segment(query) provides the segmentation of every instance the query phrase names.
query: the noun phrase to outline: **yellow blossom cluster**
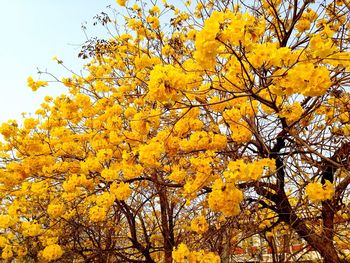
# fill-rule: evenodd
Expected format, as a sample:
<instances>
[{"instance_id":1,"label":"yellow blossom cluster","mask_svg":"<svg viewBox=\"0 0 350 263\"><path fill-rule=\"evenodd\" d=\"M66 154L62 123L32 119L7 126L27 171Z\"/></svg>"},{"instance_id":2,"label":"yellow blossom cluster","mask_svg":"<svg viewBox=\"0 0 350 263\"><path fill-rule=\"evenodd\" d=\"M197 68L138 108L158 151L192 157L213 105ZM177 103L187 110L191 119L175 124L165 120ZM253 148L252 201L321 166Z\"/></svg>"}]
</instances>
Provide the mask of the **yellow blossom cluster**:
<instances>
[{"instance_id":1,"label":"yellow blossom cluster","mask_svg":"<svg viewBox=\"0 0 350 263\"><path fill-rule=\"evenodd\" d=\"M1 255L3 259L7 260L11 258L12 256L13 258L13 253L11 247L12 246L5 246L3 249L2 253Z\"/></svg>"},{"instance_id":2,"label":"yellow blossom cluster","mask_svg":"<svg viewBox=\"0 0 350 263\"><path fill-rule=\"evenodd\" d=\"M315 182L309 183L306 187L306 194L311 201L316 202L328 200L333 198L334 192L334 185L329 181L327 179L323 185L319 182Z\"/></svg>"},{"instance_id":3,"label":"yellow blossom cluster","mask_svg":"<svg viewBox=\"0 0 350 263\"><path fill-rule=\"evenodd\" d=\"M148 144L149 145L144 145L140 146L139 153L140 162L145 166L143 167L156 167L160 166L160 162L159 161L161 157L164 152L164 146L163 142L159 142L153 141Z\"/></svg>"},{"instance_id":4,"label":"yellow blossom cluster","mask_svg":"<svg viewBox=\"0 0 350 263\"><path fill-rule=\"evenodd\" d=\"M92 222L99 222L105 220L105 219L107 212L105 208L103 207L97 206L93 206L89 211L89 217Z\"/></svg>"},{"instance_id":5,"label":"yellow blossom cluster","mask_svg":"<svg viewBox=\"0 0 350 263\"><path fill-rule=\"evenodd\" d=\"M40 224L36 221L31 222L25 221L24 223L23 221L21 225L22 231L23 236L32 237L39 235L42 231Z\"/></svg>"},{"instance_id":6,"label":"yellow blossom cluster","mask_svg":"<svg viewBox=\"0 0 350 263\"><path fill-rule=\"evenodd\" d=\"M212 150L219 150L224 149L227 145L227 140L226 136L220 134L208 133L204 131L194 131L190 136L188 140L186 139L180 141L179 145L182 150L188 152L196 150L205 150L203 149Z\"/></svg>"},{"instance_id":7,"label":"yellow blossom cluster","mask_svg":"<svg viewBox=\"0 0 350 263\"><path fill-rule=\"evenodd\" d=\"M243 199L243 194L240 190L236 188L234 184L231 182L224 183L221 179L216 179L212 187L212 191L208 197L208 201L209 207L215 211L222 212L226 216L235 216L239 214L241 210L240 209L240 203Z\"/></svg>"},{"instance_id":8,"label":"yellow blossom cluster","mask_svg":"<svg viewBox=\"0 0 350 263\"><path fill-rule=\"evenodd\" d=\"M186 77L183 71L180 69L170 65L162 66L157 64L153 69L150 74L150 80L148 84L149 89L148 96L152 100L163 102L167 102L176 101L181 93L181 89L182 90L186 88Z\"/></svg>"},{"instance_id":9,"label":"yellow blossom cluster","mask_svg":"<svg viewBox=\"0 0 350 263\"><path fill-rule=\"evenodd\" d=\"M269 168L269 173L265 173L266 175L270 174L270 175L274 173L276 168L275 160L271 159L263 159L255 161L251 163L247 163L241 159L234 161L230 161L227 166L228 170L224 172L224 176L229 180L238 181L242 181L259 180L264 174L265 169Z\"/></svg>"},{"instance_id":10,"label":"yellow blossom cluster","mask_svg":"<svg viewBox=\"0 0 350 263\"><path fill-rule=\"evenodd\" d=\"M203 30L200 31L196 36L196 50L194 57L199 63L202 68L209 69L213 69L216 61L216 57L226 43L230 45L239 46L240 41L248 46L258 40L263 33L265 28L265 21L257 21L254 17L247 13L242 14L240 13L236 14L230 11L222 12L214 11L209 18L205 21Z\"/></svg>"},{"instance_id":11,"label":"yellow blossom cluster","mask_svg":"<svg viewBox=\"0 0 350 263\"><path fill-rule=\"evenodd\" d=\"M36 91L38 88L43 87L48 85L48 82L47 81L43 81L39 80L40 81L34 81L32 77L28 77L27 81L27 85L34 91Z\"/></svg>"},{"instance_id":12,"label":"yellow blossom cluster","mask_svg":"<svg viewBox=\"0 0 350 263\"><path fill-rule=\"evenodd\" d=\"M298 121L301 117L303 113L303 110L301 104L298 102L296 102L291 105L284 104L281 111L277 114L282 118L285 118L288 124L292 124L294 122Z\"/></svg>"},{"instance_id":13,"label":"yellow blossom cluster","mask_svg":"<svg viewBox=\"0 0 350 263\"><path fill-rule=\"evenodd\" d=\"M63 254L64 252L61 247L57 244L53 244L46 247L45 248L42 252L42 257L49 262L52 261L59 259Z\"/></svg>"},{"instance_id":14,"label":"yellow blossom cluster","mask_svg":"<svg viewBox=\"0 0 350 263\"><path fill-rule=\"evenodd\" d=\"M296 25L296 28L300 33L306 31L310 29L312 23L316 20L318 15L317 14L313 9L309 8L303 14L301 18Z\"/></svg>"},{"instance_id":15,"label":"yellow blossom cluster","mask_svg":"<svg viewBox=\"0 0 350 263\"><path fill-rule=\"evenodd\" d=\"M188 247L184 244L182 243L173 251L172 256L173 258L176 263L184 263L189 262L187 263L202 262L208 262L219 263L220 261L220 257L214 253L212 252L206 252L202 250L198 251L190 251Z\"/></svg>"},{"instance_id":16,"label":"yellow blossom cluster","mask_svg":"<svg viewBox=\"0 0 350 263\"><path fill-rule=\"evenodd\" d=\"M126 0L118 0L116 1L119 5L124 6L126 5Z\"/></svg>"},{"instance_id":17,"label":"yellow blossom cluster","mask_svg":"<svg viewBox=\"0 0 350 263\"><path fill-rule=\"evenodd\" d=\"M113 195L119 200L125 200L131 195L132 191L132 189L130 189L130 187L128 183L120 182L122 183L112 183L111 187L110 185L110 190Z\"/></svg>"},{"instance_id":18,"label":"yellow blossom cluster","mask_svg":"<svg viewBox=\"0 0 350 263\"><path fill-rule=\"evenodd\" d=\"M287 71L283 70L279 70L275 72L275 76L287 74L284 78L276 77L275 85L272 91L274 93L277 95L291 95L295 93L299 93L308 96L321 96L330 88L331 84L330 76L329 72L327 68L323 66L315 66L313 63L307 62L303 63L299 63Z\"/></svg>"},{"instance_id":19,"label":"yellow blossom cluster","mask_svg":"<svg viewBox=\"0 0 350 263\"><path fill-rule=\"evenodd\" d=\"M209 226L206 219L204 215L202 215L197 217L191 221L191 229L199 234L203 234L204 233L208 230Z\"/></svg>"},{"instance_id":20,"label":"yellow blossom cluster","mask_svg":"<svg viewBox=\"0 0 350 263\"><path fill-rule=\"evenodd\" d=\"M0 215L0 228L7 228L14 224L15 222L11 216L7 215Z\"/></svg>"},{"instance_id":21,"label":"yellow blossom cluster","mask_svg":"<svg viewBox=\"0 0 350 263\"><path fill-rule=\"evenodd\" d=\"M48 214L52 217L54 218L57 217L61 216L65 211L64 204L62 203L50 203L47 209Z\"/></svg>"}]
</instances>

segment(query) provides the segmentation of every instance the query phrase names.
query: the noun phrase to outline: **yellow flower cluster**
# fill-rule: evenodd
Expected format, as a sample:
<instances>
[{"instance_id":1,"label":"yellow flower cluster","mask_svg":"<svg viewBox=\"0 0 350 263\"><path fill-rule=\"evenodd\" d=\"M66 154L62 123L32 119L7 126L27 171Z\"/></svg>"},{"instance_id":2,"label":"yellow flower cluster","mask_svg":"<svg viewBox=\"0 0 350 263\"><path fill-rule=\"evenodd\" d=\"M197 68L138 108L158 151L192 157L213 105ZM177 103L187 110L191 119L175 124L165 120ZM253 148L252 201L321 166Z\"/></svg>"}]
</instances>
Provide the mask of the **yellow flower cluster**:
<instances>
[{"instance_id":1,"label":"yellow flower cluster","mask_svg":"<svg viewBox=\"0 0 350 263\"><path fill-rule=\"evenodd\" d=\"M199 112L198 109L192 109L182 118L175 124L174 128L174 132L177 136L181 137L192 131L199 131L201 130L203 126L203 122L202 121L198 119Z\"/></svg>"},{"instance_id":2,"label":"yellow flower cluster","mask_svg":"<svg viewBox=\"0 0 350 263\"><path fill-rule=\"evenodd\" d=\"M43 87L48 85L48 82L46 81L34 81L32 77L28 77L27 81L27 85L34 91L36 91L38 88Z\"/></svg>"},{"instance_id":3,"label":"yellow flower cluster","mask_svg":"<svg viewBox=\"0 0 350 263\"><path fill-rule=\"evenodd\" d=\"M280 118L285 118L288 124L290 124L299 120L304 112L302 107L300 103L298 102L296 102L291 105L283 104L282 109L278 114Z\"/></svg>"},{"instance_id":4,"label":"yellow flower cluster","mask_svg":"<svg viewBox=\"0 0 350 263\"><path fill-rule=\"evenodd\" d=\"M254 45L254 49L249 53L247 57L249 61L254 68L269 67L275 67L290 66L297 59L296 54L294 54L290 48L286 47L279 47L277 43L258 43Z\"/></svg>"},{"instance_id":5,"label":"yellow flower cluster","mask_svg":"<svg viewBox=\"0 0 350 263\"><path fill-rule=\"evenodd\" d=\"M7 228L11 226L16 223L11 216L7 215L0 215L0 228Z\"/></svg>"},{"instance_id":6,"label":"yellow flower cluster","mask_svg":"<svg viewBox=\"0 0 350 263\"><path fill-rule=\"evenodd\" d=\"M242 181L259 180L264 174L265 169L268 168L270 172L265 174L274 174L276 167L275 160L266 158L255 161L251 163L247 163L241 159L234 161L230 161L228 164L228 171L223 172L226 179L236 181Z\"/></svg>"},{"instance_id":7,"label":"yellow flower cluster","mask_svg":"<svg viewBox=\"0 0 350 263\"><path fill-rule=\"evenodd\" d=\"M127 1L125 0L116 0L117 3L121 6L125 6Z\"/></svg>"},{"instance_id":8,"label":"yellow flower cluster","mask_svg":"<svg viewBox=\"0 0 350 263\"><path fill-rule=\"evenodd\" d=\"M278 70L275 72L275 76L287 74L284 78L276 78L275 84L275 88L272 92L278 95L291 95L297 93L302 94L306 96L321 96L329 89L331 85L330 74L328 69L324 66L316 66L310 62L306 62L302 63L298 63L293 67L287 71L283 70Z\"/></svg>"},{"instance_id":9,"label":"yellow flower cluster","mask_svg":"<svg viewBox=\"0 0 350 263\"><path fill-rule=\"evenodd\" d=\"M57 259L61 258L64 252L61 247L57 244L53 244L44 248L44 249L42 252L42 257L46 260L50 262L51 261L57 260Z\"/></svg>"},{"instance_id":10,"label":"yellow flower cluster","mask_svg":"<svg viewBox=\"0 0 350 263\"><path fill-rule=\"evenodd\" d=\"M204 215L202 215L197 217L191 221L191 229L199 234L203 234L204 233L208 230L209 226L206 219Z\"/></svg>"},{"instance_id":11,"label":"yellow flower cluster","mask_svg":"<svg viewBox=\"0 0 350 263\"><path fill-rule=\"evenodd\" d=\"M131 195L132 191L128 183L120 182L122 183L115 183L114 181L110 187L110 192L119 200L124 200L124 201Z\"/></svg>"},{"instance_id":12,"label":"yellow flower cluster","mask_svg":"<svg viewBox=\"0 0 350 263\"><path fill-rule=\"evenodd\" d=\"M212 70L215 65L217 55L225 45L239 46L241 43L248 46L255 42L263 35L265 28L265 21L257 21L254 17L247 13L236 13L226 10L228 11L222 12L214 11L208 19L204 23L203 29L197 34L195 43L196 49L194 56L200 67L201 67L207 70Z\"/></svg>"},{"instance_id":13,"label":"yellow flower cluster","mask_svg":"<svg viewBox=\"0 0 350 263\"><path fill-rule=\"evenodd\" d=\"M105 180L106 178L106 181L112 181L116 180L119 176L119 170L115 169L114 169L110 167L111 168L109 168L102 170L101 175Z\"/></svg>"},{"instance_id":14,"label":"yellow flower cluster","mask_svg":"<svg viewBox=\"0 0 350 263\"><path fill-rule=\"evenodd\" d=\"M220 30L220 24L223 23L226 17L224 13L220 12L213 12L211 16L205 21L203 30L200 31L196 36L196 43L195 41L196 51L194 57L201 66L206 69L212 69L215 64L215 59L218 52L218 48L220 47L220 43L217 39L217 35Z\"/></svg>"},{"instance_id":15,"label":"yellow flower cluster","mask_svg":"<svg viewBox=\"0 0 350 263\"><path fill-rule=\"evenodd\" d=\"M180 98L181 90L186 89L186 76L184 72L180 68L170 65L166 65L164 66L160 65L156 65L151 72L149 77L150 79L148 83L149 90L147 96L151 100L162 102L170 102L178 100Z\"/></svg>"},{"instance_id":16,"label":"yellow flower cluster","mask_svg":"<svg viewBox=\"0 0 350 263\"><path fill-rule=\"evenodd\" d=\"M131 195L132 191L127 183L122 182L118 183L114 182L110 185L109 193L108 191L101 193L96 196L92 196L92 200L96 205L92 206L89 210L89 217L92 222L100 222L105 220L111 207L116 199L120 201L126 201L130 195Z\"/></svg>"},{"instance_id":17,"label":"yellow flower cluster","mask_svg":"<svg viewBox=\"0 0 350 263\"><path fill-rule=\"evenodd\" d=\"M174 181L178 183L183 183L186 178L187 174L186 170L182 169L177 165L175 165L172 169L172 171L170 175L169 174L168 179Z\"/></svg>"},{"instance_id":18,"label":"yellow flower cluster","mask_svg":"<svg viewBox=\"0 0 350 263\"><path fill-rule=\"evenodd\" d=\"M187 263L204 262L219 263L220 261L220 257L214 253L212 252L206 252L202 250L198 251L190 251L186 245L182 243L177 247L177 248L173 250L172 256L174 261L177 263Z\"/></svg>"},{"instance_id":19,"label":"yellow flower cluster","mask_svg":"<svg viewBox=\"0 0 350 263\"><path fill-rule=\"evenodd\" d=\"M159 17L153 16L148 16L146 19L149 24L150 22L150 24L153 29L157 29L159 28L160 22L158 18Z\"/></svg>"},{"instance_id":20,"label":"yellow flower cluster","mask_svg":"<svg viewBox=\"0 0 350 263\"><path fill-rule=\"evenodd\" d=\"M31 221L33 222L24 221L26 222L22 222L21 227L23 236L28 237L33 237L39 235L42 231L40 224L36 221Z\"/></svg>"},{"instance_id":21,"label":"yellow flower cluster","mask_svg":"<svg viewBox=\"0 0 350 263\"><path fill-rule=\"evenodd\" d=\"M218 176L213 170L214 163L218 161L215 157L215 151L208 151L204 152L200 152L197 156L193 156L190 160L191 167L191 171L187 171L195 176L188 176L184 187L183 191L188 200L195 198L198 191L203 188L212 184L214 180L218 178ZM182 172L177 176L182 176L186 177L186 173Z\"/></svg>"},{"instance_id":22,"label":"yellow flower cluster","mask_svg":"<svg viewBox=\"0 0 350 263\"><path fill-rule=\"evenodd\" d=\"M231 182L224 183L221 179L216 179L212 187L212 191L208 197L208 201L209 207L213 210L218 212L222 212L226 216L235 216L239 214L241 210L240 209L240 203L243 199L243 194L240 190L235 187L235 185Z\"/></svg>"},{"instance_id":23,"label":"yellow flower cluster","mask_svg":"<svg viewBox=\"0 0 350 263\"><path fill-rule=\"evenodd\" d=\"M94 207L90 208L89 213L90 220L93 222L100 222L105 220L107 213L107 212L105 207L96 206L92 206Z\"/></svg>"},{"instance_id":24,"label":"yellow flower cluster","mask_svg":"<svg viewBox=\"0 0 350 263\"><path fill-rule=\"evenodd\" d=\"M313 10L310 8L309 7L305 13L304 12L301 18L296 25L296 29L301 33L310 29L311 23L315 21L317 18L317 13Z\"/></svg>"},{"instance_id":25,"label":"yellow flower cluster","mask_svg":"<svg viewBox=\"0 0 350 263\"><path fill-rule=\"evenodd\" d=\"M50 203L48 206L47 211L49 215L53 218L59 217L64 214L65 210L64 205L63 203Z\"/></svg>"},{"instance_id":26,"label":"yellow flower cluster","mask_svg":"<svg viewBox=\"0 0 350 263\"><path fill-rule=\"evenodd\" d=\"M296 29L300 32L303 32L309 29L311 25L311 22L309 20L305 19L300 19L296 25Z\"/></svg>"},{"instance_id":27,"label":"yellow flower cluster","mask_svg":"<svg viewBox=\"0 0 350 263\"><path fill-rule=\"evenodd\" d=\"M252 132L249 128L249 124L243 119L245 118L253 116L257 109L257 101L249 102L239 100L235 106L223 112L223 117L230 127L231 133L231 137L233 141L243 143L241 142L246 142L250 140L252 136Z\"/></svg>"},{"instance_id":28,"label":"yellow flower cluster","mask_svg":"<svg viewBox=\"0 0 350 263\"><path fill-rule=\"evenodd\" d=\"M98 206L106 208L106 210L110 208L113 204L116 198L115 195L109 192L104 192L96 196L96 203Z\"/></svg>"},{"instance_id":29,"label":"yellow flower cluster","mask_svg":"<svg viewBox=\"0 0 350 263\"><path fill-rule=\"evenodd\" d=\"M191 152L189 151L202 150L221 150L225 148L227 144L227 140L226 136L219 134L215 134L211 132L199 131L195 131L190 135L189 140L185 139L180 142L180 148L184 151Z\"/></svg>"},{"instance_id":30,"label":"yellow flower cluster","mask_svg":"<svg viewBox=\"0 0 350 263\"><path fill-rule=\"evenodd\" d=\"M64 190L67 192L73 192L75 191L77 187L88 187L91 185L92 181L86 178L87 177L83 174L81 175L73 174L73 175L65 180L62 185Z\"/></svg>"},{"instance_id":31,"label":"yellow flower cluster","mask_svg":"<svg viewBox=\"0 0 350 263\"><path fill-rule=\"evenodd\" d=\"M1 255L3 259L7 260L13 257L13 252L11 246L7 245L3 248L2 253Z\"/></svg>"},{"instance_id":32,"label":"yellow flower cluster","mask_svg":"<svg viewBox=\"0 0 350 263\"><path fill-rule=\"evenodd\" d=\"M163 142L159 142L153 141L148 144L140 146L139 151L139 158L141 163L146 167L154 168L159 166L162 164L159 162L162 155L165 151L164 144Z\"/></svg>"},{"instance_id":33,"label":"yellow flower cluster","mask_svg":"<svg viewBox=\"0 0 350 263\"><path fill-rule=\"evenodd\" d=\"M324 201L332 198L334 194L334 186L330 181L326 180L325 184L322 185L320 182L315 182L309 183L306 187L306 194L309 198L311 201L315 202Z\"/></svg>"}]
</instances>

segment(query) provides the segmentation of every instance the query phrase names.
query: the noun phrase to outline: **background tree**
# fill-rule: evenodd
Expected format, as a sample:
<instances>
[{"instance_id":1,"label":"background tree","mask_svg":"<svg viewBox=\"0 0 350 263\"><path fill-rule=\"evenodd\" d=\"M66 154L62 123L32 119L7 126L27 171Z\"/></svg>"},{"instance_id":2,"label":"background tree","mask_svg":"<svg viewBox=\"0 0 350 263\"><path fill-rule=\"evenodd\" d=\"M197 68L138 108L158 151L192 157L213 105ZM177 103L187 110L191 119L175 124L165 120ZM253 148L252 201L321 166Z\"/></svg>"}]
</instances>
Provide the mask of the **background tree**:
<instances>
[{"instance_id":1,"label":"background tree","mask_svg":"<svg viewBox=\"0 0 350 263\"><path fill-rule=\"evenodd\" d=\"M2 124L0 131L4 139L1 145L2 168L0 174L2 205L0 219L2 257L6 260L17 258L25 261L96 262L194 262L202 260L208 262L228 261L233 256L235 247L255 234L259 234L275 252L274 262L283 262L292 257L280 246L289 247L289 240L278 241L278 230L283 229L293 239L303 239L328 262L338 262L349 257L345 248L350 243L348 230L349 218L349 99L349 3L345 1L322 2L266 0L240 3L209 1L187 2L179 9L169 3L116 1L128 12L124 28L118 27L115 36L108 40L87 43L79 56L89 58L84 75L75 74L61 81L68 89L67 93L55 98L47 97L39 110L19 124L14 121ZM49 83L28 78L28 85L34 90ZM115 22L103 13L99 21L108 26Z\"/></svg>"}]
</instances>

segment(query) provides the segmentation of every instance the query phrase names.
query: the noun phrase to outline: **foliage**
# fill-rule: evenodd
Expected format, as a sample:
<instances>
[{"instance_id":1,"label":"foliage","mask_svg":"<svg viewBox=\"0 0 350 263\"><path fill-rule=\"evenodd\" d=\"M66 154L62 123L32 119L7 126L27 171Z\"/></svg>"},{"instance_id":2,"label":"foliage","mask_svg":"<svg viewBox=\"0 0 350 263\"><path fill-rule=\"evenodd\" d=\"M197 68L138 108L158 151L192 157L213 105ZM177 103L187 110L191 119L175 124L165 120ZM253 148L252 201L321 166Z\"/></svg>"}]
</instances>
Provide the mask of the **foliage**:
<instances>
[{"instance_id":1,"label":"foliage","mask_svg":"<svg viewBox=\"0 0 350 263\"><path fill-rule=\"evenodd\" d=\"M349 174L350 96L348 88L350 75L349 30L349 3L344 0L330 2L262 0L233 4L233 0L187 2L179 9L165 1L157 5L147 5L139 0L134 3L117 0L126 13L125 30L120 27L110 40L92 42L79 55L89 59L83 75L73 75L60 81L69 91L55 98L48 97L32 117L28 117L19 125L15 120L2 124L0 184L1 211L0 220L0 245L3 260L79 262L209 262L227 261L235 257L235 250L253 235L259 235L273 252L275 262L283 262L295 256L284 249L301 238L328 262L336 262L350 257L345 248L349 242ZM28 78L28 85L34 90L49 83ZM115 22L104 13L103 25L107 26Z\"/></svg>"}]
</instances>

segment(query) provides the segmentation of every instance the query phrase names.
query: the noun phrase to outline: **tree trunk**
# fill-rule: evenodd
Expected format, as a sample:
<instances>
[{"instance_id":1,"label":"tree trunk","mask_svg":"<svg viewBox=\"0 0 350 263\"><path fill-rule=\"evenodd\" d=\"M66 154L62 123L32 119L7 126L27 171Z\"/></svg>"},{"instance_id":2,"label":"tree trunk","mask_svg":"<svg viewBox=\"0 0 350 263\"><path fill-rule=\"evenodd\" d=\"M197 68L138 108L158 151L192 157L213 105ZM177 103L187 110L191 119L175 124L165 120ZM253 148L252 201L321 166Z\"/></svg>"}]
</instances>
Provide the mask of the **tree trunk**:
<instances>
[{"instance_id":1,"label":"tree trunk","mask_svg":"<svg viewBox=\"0 0 350 263\"><path fill-rule=\"evenodd\" d=\"M272 150L270 157L276 159L277 183L273 186L275 187L276 195L266 189L256 188L257 193L272 201L275 204L274 211L278 213L280 219L292 227L298 234L302 238L312 247L318 252L320 253L326 263L336 263L340 262L337 252L333 244L334 218L334 208L333 210L334 203L330 200L322 201L322 211L323 231L322 236L318 235L301 220L293 209L284 190L284 184L285 174L283 161L277 154L285 145L283 137L279 137L276 144ZM333 182L333 174L335 170L330 164L324 172L322 179L326 179ZM331 159L332 159L339 155L338 150ZM325 174L328 175L329 178L325 178ZM343 148L342 146L339 151Z\"/></svg>"},{"instance_id":2,"label":"tree trunk","mask_svg":"<svg viewBox=\"0 0 350 263\"><path fill-rule=\"evenodd\" d=\"M334 247L332 243L328 239L327 242L321 243L320 242L318 251L322 256L324 260L324 262L335 263L341 262Z\"/></svg>"},{"instance_id":3,"label":"tree trunk","mask_svg":"<svg viewBox=\"0 0 350 263\"><path fill-rule=\"evenodd\" d=\"M173 226L172 209L170 208L166 191L160 184L159 186L157 179L155 181L158 192L158 194L160 201L161 223L161 228L163 237L164 255L164 263L172 263L172 252L174 245Z\"/></svg>"},{"instance_id":4,"label":"tree trunk","mask_svg":"<svg viewBox=\"0 0 350 263\"><path fill-rule=\"evenodd\" d=\"M333 239L326 235L320 236L315 233L312 229L308 228L304 222L298 217L292 209L287 197L284 192L284 190L279 190L278 196L281 200L277 211L281 219L288 224L298 233L300 237L307 241L309 245L315 249L316 251L320 253L324 260L324 262L331 263L336 263L340 262L337 252L333 244ZM327 233L329 232L327 229Z\"/></svg>"}]
</instances>

